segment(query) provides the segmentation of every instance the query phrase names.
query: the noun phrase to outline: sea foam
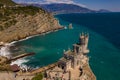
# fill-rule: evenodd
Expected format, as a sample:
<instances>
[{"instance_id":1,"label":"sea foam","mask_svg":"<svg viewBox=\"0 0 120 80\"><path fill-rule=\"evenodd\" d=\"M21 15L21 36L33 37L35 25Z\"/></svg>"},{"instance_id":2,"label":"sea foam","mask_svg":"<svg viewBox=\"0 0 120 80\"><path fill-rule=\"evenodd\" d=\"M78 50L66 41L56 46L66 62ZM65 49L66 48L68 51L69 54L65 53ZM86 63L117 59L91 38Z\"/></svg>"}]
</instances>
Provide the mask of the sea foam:
<instances>
[{"instance_id":1,"label":"sea foam","mask_svg":"<svg viewBox=\"0 0 120 80\"><path fill-rule=\"evenodd\" d=\"M1 45L0 52L0 56L4 56L8 58L9 58L13 57L10 55L13 53L10 52L10 48L12 45L13 47L15 43L26 40L35 36L37 36L39 35L34 35L34 36L30 36L20 40L11 42L12 43L4 43L2 47Z\"/></svg>"},{"instance_id":2,"label":"sea foam","mask_svg":"<svg viewBox=\"0 0 120 80\"><path fill-rule=\"evenodd\" d=\"M20 58L22 59L19 59L15 61L13 61L10 65L18 64L16 65L20 66L21 69L27 69L28 67L26 66L28 65L22 64L27 62L30 61L24 58Z\"/></svg>"},{"instance_id":3,"label":"sea foam","mask_svg":"<svg viewBox=\"0 0 120 80\"><path fill-rule=\"evenodd\" d=\"M11 56L10 47L11 46L14 44L5 43L7 44L3 44L5 45L1 47L0 50L0 56L4 56L8 58L12 57Z\"/></svg>"}]
</instances>

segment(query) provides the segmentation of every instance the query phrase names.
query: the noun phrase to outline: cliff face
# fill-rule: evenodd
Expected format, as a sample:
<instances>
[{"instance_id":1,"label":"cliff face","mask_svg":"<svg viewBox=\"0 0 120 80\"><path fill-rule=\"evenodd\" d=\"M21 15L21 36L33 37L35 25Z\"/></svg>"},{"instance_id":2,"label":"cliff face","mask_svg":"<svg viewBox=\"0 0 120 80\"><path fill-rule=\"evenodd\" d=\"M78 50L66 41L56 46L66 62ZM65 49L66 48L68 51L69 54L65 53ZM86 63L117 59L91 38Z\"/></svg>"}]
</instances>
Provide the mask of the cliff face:
<instances>
[{"instance_id":1,"label":"cliff face","mask_svg":"<svg viewBox=\"0 0 120 80\"><path fill-rule=\"evenodd\" d=\"M0 42L10 42L16 40L22 39L29 36L42 33L45 32L58 29L62 27L59 24L59 23L53 16L42 9L37 8L30 6L25 7L21 6L15 7L16 6L9 7L11 6L4 8L0 8L0 18L1 16L0 23Z\"/></svg>"}]
</instances>

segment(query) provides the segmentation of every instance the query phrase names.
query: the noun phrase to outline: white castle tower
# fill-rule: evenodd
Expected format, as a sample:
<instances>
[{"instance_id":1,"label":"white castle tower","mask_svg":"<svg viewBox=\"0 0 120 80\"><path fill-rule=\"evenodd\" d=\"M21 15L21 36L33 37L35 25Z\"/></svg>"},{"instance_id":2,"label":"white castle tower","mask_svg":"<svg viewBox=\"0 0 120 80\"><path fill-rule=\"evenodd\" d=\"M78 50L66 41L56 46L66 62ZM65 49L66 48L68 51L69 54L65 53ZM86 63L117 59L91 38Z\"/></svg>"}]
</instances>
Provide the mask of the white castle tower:
<instances>
[{"instance_id":1,"label":"white castle tower","mask_svg":"<svg viewBox=\"0 0 120 80\"><path fill-rule=\"evenodd\" d=\"M66 52L64 49L64 54L63 58L60 59L58 63L58 67L59 67L66 71L67 70L69 70L71 68L75 68L86 63L88 60L88 59L83 56L86 55L88 53L89 53L88 47L89 35L88 33L84 34L83 32L82 34L80 34L79 38L79 42L75 44L73 44L73 50L68 49ZM84 61L83 59L84 57Z\"/></svg>"},{"instance_id":2,"label":"white castle tower","mask_svg":"<svg viewBox=\"0 0 120 80\"><path fill-rule=\"evenodd\" d=\"M80 34L79 42L82 48L82 52L85 53L89 53L88 46L89 34L87 32L86 34L82 33L83 34Z\"/></svg>"}]
</instances>

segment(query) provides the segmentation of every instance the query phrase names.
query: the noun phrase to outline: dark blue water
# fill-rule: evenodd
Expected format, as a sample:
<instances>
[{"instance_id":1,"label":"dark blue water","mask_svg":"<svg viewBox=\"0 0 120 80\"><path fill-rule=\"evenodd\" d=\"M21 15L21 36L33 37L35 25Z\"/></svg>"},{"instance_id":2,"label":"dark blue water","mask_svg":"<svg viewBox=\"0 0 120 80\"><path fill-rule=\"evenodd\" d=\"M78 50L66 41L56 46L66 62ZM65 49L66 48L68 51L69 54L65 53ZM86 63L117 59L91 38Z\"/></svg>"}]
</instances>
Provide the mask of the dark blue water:
<instances>
[{"instance_id":1,"label":"dark blue water","mask_svg":"<svg viewBox=\"0 0 120 80\"><path fill-rule=\"evenodd\" d=\"M101 13L103 14L96 13L96 14L94 13L92 14L67 14L59 15L60 18L66 21L67 21L77 24L84 26L91 29L96 32L102 35L103 36L104 36L115 45L120 48L120 40L119 42L120 38L120 13Z\"/></svg>"},{"instance_id":2,"label":"dark blue water","mask_svg":"<svg viewBox=\"0 0 120 80\"><path fill-rule=\"evenodd\" d=\"M72 48L72 44L78 42L79 34L82 32L89 32L90 36L89 43L90 54L89 52L90 61L90 65L97 78L97 80L120 80L120 73L119 75L120 69L120 22L119 24L120 18L120 13L103 13L101 14L65 14L57 15L56 18L58 18L60 22L61 25L66 26L68 26L70 22L71 23L73 24L74 29L71 30L67 29L56 32L51 33L46 35L37 36L21 42L16 43L16 45L26 52L34 52L37 54L33 56L26 58L29 62L23 64L34 67L47 65L56 61L61 57L62 57L63 53L62 53L64 49Z\"/></svg>"}]
</instances>

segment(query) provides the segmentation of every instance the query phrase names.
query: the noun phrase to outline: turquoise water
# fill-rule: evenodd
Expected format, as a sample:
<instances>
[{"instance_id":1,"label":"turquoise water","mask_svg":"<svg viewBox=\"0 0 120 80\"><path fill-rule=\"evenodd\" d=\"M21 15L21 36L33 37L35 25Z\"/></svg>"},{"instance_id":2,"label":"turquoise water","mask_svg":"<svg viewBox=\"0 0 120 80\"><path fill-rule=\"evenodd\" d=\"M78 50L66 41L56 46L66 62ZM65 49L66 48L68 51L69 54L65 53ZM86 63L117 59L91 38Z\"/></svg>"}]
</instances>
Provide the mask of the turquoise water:
<instances>
[{"instance_id":1,"label":"turquoise water","mask_svg":"<svg viewBox=\"0 0 120 80\"><path fill-rule=\"evenodd\" d=\"M29 66L36 67L40 67L46 65L47 65L56 61L59 60L60 57L62 57L63 53L62 53L64 49L66 50L69 48L73 49L72 48L72 44L78 42L79 34L82 32L89 32L90 36L89 43L90 54L89 52L90 61L90 65L97 78L97 80L120 80L119 71L120 73L120 45L118 45L120 42L120 29L118 30L120 23L117 22L120 21L120 14L116 13L108 13L104 14L71 14L57 15L56 18L58 18L60 22L60 24L64 26L68 26L70 24L68 23L73 23L73 27L75 27L71 30L67 29L58 31L57 32L53 32L49 34L36 36L27 40L16 43L17 47L18 47L24 51L27 52L34 52L37 54L31 57L28 57L25 59L30 60L26 63L23 63Z\"/></svg>"}]
</instances>

